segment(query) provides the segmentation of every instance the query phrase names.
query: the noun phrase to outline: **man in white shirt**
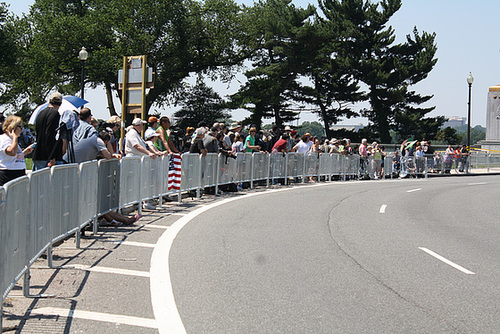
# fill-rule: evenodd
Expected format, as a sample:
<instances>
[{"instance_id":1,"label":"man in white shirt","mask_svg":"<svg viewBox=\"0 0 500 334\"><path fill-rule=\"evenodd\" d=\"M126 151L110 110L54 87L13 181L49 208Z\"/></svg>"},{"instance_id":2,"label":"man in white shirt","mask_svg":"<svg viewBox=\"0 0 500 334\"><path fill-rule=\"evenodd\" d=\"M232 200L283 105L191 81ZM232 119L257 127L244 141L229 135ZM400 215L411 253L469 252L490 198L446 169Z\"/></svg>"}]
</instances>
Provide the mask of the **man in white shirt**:
<instances>
[{"instance_id":1,"label":"man in white shirt","mask_svg":"<svg viewBox=\"0 0 500 334\"><path fill-rule=\"evenodd\" d=\"M135 118L132 122L132 127L128 131L126 135L125 146L125 156L148 156L154 159L158 155L148 150L148 147L141 135L145 122L139 118Z\"/></svg>"}]
</instances>

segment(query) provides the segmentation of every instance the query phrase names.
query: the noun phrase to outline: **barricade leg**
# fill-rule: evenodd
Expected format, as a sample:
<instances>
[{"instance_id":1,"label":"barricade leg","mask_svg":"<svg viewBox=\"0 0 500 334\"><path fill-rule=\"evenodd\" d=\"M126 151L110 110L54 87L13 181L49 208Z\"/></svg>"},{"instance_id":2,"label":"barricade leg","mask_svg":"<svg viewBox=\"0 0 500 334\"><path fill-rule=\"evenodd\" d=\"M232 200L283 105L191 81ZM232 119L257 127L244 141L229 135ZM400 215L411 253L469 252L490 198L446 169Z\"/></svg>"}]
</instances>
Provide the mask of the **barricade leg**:
<instances>
[{"instance_id":1,"label":"barricade leg","mask_svg":"<svg viewBox=\"0 0 500 334\"><path fill-rule=\"evenodd\" d=\"M97 235L98 231L98 216L96 215L93 219L93 235Z\"/></svg>"},{"instance_id":2,"label":"barricade leg","mask_svg":"<svg viewBox=\"0 0 500 334\"><path fill-rule=\"evenodd\" d=\"M30 294L30 268L27 268L23 278L23 293L24 297L29 298L46 298L55 297L55 295L53 294L38 294L34 295Z\"/></svg>"},{"instance_id":3,"label":"barricade leg","mask_svg":"<svg viewBox=\"0 0 500 334\"><path fill-rule=\"evenodd\" d=\"M78 229L77 230L75 233L75 247L76 249L80 249L80 245L81 231L82 230Z\"/></svg>"},{"instance_id":4,"label":"barricade leg","mask_svg":"<svg viewBox=\"0 0 500 334\"><path fill-rule=\"evenodd\" d=\"M52 245L50 245L47 249L46 254L47 252L47 263L49 268L53 268L53 258Z\"/></svg>"}]
</instances>

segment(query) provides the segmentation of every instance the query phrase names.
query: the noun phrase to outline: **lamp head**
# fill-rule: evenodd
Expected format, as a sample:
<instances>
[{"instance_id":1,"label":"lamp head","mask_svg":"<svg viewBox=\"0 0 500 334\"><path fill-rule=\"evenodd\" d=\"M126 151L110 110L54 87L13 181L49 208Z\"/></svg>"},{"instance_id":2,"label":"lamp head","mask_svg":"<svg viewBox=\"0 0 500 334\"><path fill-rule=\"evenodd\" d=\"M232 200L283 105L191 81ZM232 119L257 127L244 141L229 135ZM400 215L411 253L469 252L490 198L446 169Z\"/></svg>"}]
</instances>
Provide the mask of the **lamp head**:
<instances>
[{"instance_id":1,"label":"lamp head","mask_svg":"<svg viewBox=\"0 0 500 334\"><path fill-rule=\"evenodd\" d=\"M83 61L87 60L88 56L88 52L86 51L85 47L82 47L82 48L79 53L79 56L78 56L81 61Z\"/></svg>"},{"instance_id":2,"label":"lamp head","mask_svg":"<svg viewBox=\"0 0 500 334\"><path fill-rule=\"evenodd\" d=\"M472 77L471 71L469 75L467 78L467 82L469 85L473 85L472 84L474 80L473 75Z\"/></svg>"}]
</instances>

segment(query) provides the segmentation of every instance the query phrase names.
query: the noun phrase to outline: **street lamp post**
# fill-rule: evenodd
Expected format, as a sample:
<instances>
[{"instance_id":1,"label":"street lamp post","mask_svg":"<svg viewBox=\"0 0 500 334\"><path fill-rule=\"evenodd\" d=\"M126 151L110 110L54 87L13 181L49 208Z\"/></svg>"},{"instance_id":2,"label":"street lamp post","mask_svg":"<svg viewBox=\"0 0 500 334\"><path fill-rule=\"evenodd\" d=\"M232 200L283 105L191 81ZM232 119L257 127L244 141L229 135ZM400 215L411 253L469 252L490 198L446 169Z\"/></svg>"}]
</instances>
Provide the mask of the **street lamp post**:
<instances>
[{"instance_id":1,"label":"street lamp post","mask_svg":"<svg viewBox=\"0 0 500 334\"><path fill-rule=\"evenodd\" d=\"M85 70L85 61L86 61L88 57L88 53L84 47L83 46L79 53L79 58L82 64L81 84L81 98L84 99L84 88Z\"/></svg>"},{"instance_id":2,"label":"street lamp post","mask_svg":"<svg viewBox=\"0 0 500 334\"><path fill-rule=\"evenodd\" d=\"M468 94L469 92L468 99L468 116L467 135L467 149L470 156L470 146L471 144L470 139L471 119L471 89L474 79L471 72L467 78L467 82L469 87ZM468 155L467 160L467 174L469 171L469 167L468 169L470 158Z\"/></svg>"}]
</instances>

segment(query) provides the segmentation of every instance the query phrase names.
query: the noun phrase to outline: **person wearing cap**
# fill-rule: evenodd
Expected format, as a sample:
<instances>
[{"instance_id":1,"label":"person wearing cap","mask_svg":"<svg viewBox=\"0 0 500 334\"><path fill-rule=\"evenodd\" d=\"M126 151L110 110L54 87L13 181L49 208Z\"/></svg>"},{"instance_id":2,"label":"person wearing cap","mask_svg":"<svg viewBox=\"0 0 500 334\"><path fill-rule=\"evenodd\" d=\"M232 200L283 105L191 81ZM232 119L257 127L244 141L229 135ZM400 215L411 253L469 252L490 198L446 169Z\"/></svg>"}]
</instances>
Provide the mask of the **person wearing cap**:
<instances>
[{"instance_id":1,"label":"person wearing cap","mask_svg":"<svg viewBox=\"0 0 500 334\"><path fill-rule=\"evenodd\" d=\"M90 108L82 108L79 114L79 126L74 130L72 140L74 145L75 145L82 140L93 136L97 136L97 131L90 123L92 118L92 114Z\"/></svg>"},{"instance_id":2,"label":"person wearing cap","mask_svg":"<svg viewBox=\"0 0 500 334\"><path fill-rule=\"evenodd\" d=\"M151 140L153 144L156 142L159 136L153 136L153 133L155 133L158 127L159 122L157 117L151 115L148 119L148 128L145 130L144 135L146 141Z\"/></svg>"},{"instance_id":3,"label":"person wearing cap","mask_svg":"<svg viewBox=\"0 0 500 334\"><path fill-rule=\"evenodd\" d=\"M159 134L157 132L153 131L147 131L149 130L148 128L145 132L144 137L149 150L157 155L157 156L166 155L168 154L168 151L166 151L162 152L156 149L155 144L159 138Z\"/></svg>"},{"instance_id":4,"label":"person wearing cap","mask_svg":"<svg viewBox=\"0 0 500 334\"><path fill-rule=\"evenodd\" d=\"M46 109L41 110L36 119L35 130L36 128L37 143L35 147L33 158L33 170L38 170L47 167L51 167L57 164L63 164L63 138L56 138L59 122L61 117L58 111L62 103L63 95L57 92L52 94L49 99L49 105Z\"/></svg>"},{"instance_id":5,"label":"person wearing cap","mask_svg":"<svg viewBox=\"0 0 500 334\"><path fill-rule=\"evenodd\" d=\"M128 130L126 135L125 146L125 156L148 156L154 159L157 155L153 152L148 149L148 146L141 136L141 135L145 122L139 118L135 118L132 122L131 126Z\"/></svg>"},{"instance_id":6,"label":"person wearing cap","mask_svg":"<svg viewBox=\"0 0 500 334\"><path fill-rule=\"evenodd\" d=\"M241 132L242 128L241 124L238 122L234 122L230 124L229 130L232 131L236 136L236 134Z\"/></svg>"}]
</instances>

